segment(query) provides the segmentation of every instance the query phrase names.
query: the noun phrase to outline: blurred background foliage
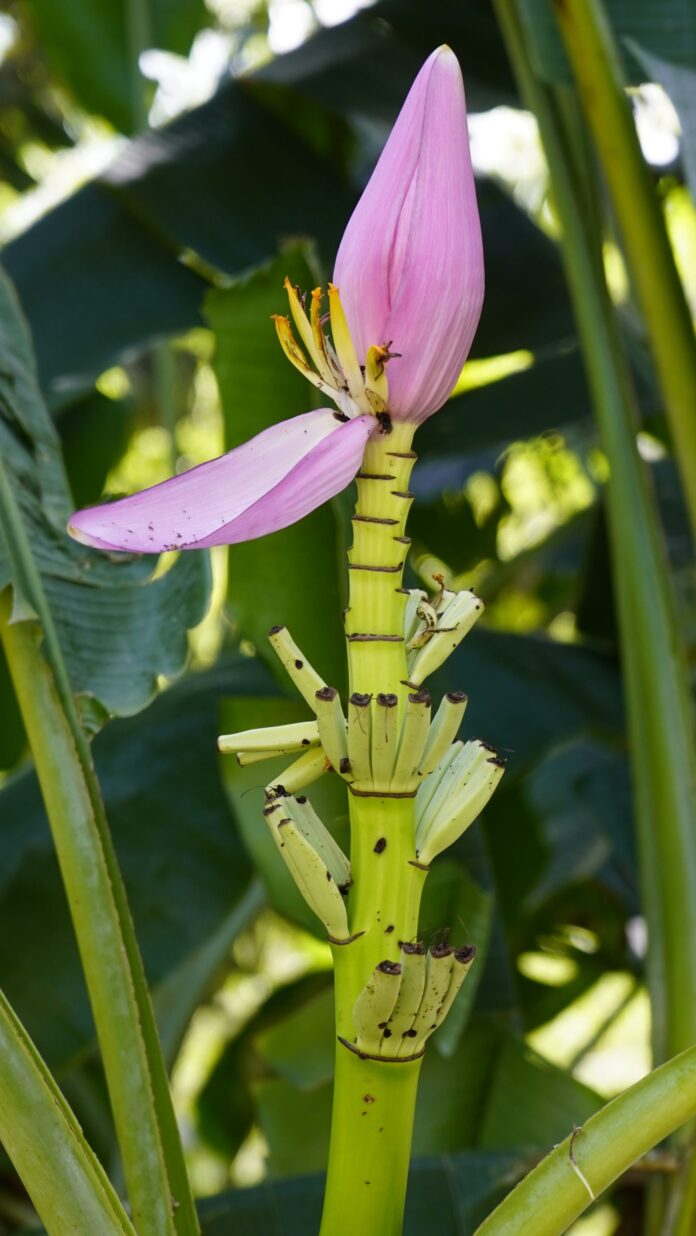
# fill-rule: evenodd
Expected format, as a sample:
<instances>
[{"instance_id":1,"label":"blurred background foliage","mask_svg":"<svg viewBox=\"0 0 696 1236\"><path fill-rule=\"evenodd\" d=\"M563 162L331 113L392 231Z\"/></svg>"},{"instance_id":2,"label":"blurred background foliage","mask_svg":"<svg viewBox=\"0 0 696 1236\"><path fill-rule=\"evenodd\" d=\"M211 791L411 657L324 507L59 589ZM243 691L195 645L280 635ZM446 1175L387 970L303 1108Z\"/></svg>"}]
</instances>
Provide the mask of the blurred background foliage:
<instances>
[{"instance_id":1,"label":"blurred background foliage","mask_svg":"<svg viewBox=\"0 0 696 1236\"><path fill-rule=\"evenodd\" d=\"M558 229L534 119L522 109L489 3L440 0L271 0L15 1L0 12L0 239L36 349L51 458L61 450L76 506L141 487L222 452L274 421L306 410L308 389L278 351L269 315L283 306L283 275L308 288L327 278L341 231L418 66L437 43L449 42L465 70L486 255L487 299L474 350L451 401L418 432L410 586L429 584L435 572L484 596L487 614L434 686L470 693L466 730L505 750L510 770L484 819L433 871L421 926L427 938L445 925L480 949L475 972L423 1067L407 1231L467 1234L516 1177L603 1101L645 1073L650 1064L645 955L604 501L608 464L597 437L557 244ZM85 588L84 563L59 565L52 595L68 633L71 673L96 737L93 750L157 1008L196 1191L203 1199L207 1234L306 1231L317 1219L327 1147L333 1046L329 951L263 829L258 772L217 760L216 733L305 715L270 662L264 636L271 623L286 622L328 680L343 685L342 610L350 492L284 533L212 554L212 575L199 555L178 562L114 567ZM45 818L5 665L0 663L0 968L4 989L57 1076L102 1160L119 1180L111 1122L78 958ZM635 116L692 307L696 298L696 18L688 0L609 0L632 88ZM620 252L608 230L604 260L641 398L640 450L656 483L691 657L696 644L695 563L659 397ZM572 1230L595 1236L636 1232L645 1173L636 1172ZM540 78L570 87L569 71L545 0L523 0ZM0 1233L32 1229L31 1210L7 1160L0 1163ZM316 805L340 835L347 810L337 786L321 783ZM32 494L44 491L48 455L27 465L17 429L17 465ZM669 1154L655 1154L653 1170L670 1170Z\"/></svg>"}]
</instances>

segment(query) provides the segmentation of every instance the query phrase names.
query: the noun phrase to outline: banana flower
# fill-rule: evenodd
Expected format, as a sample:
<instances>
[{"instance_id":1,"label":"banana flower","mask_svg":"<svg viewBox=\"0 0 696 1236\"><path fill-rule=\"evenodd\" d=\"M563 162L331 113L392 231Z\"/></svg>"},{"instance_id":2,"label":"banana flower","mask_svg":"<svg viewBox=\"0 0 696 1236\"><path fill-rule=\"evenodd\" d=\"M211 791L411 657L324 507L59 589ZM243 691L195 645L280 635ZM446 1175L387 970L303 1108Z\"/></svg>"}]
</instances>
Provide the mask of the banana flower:
<instances>
[{"instance_id":1,"label":"banana flower","mask_svg":"<svg viewBox=\"0 0 696 1236\"><path fill-rule=\"evenodd\" d=\"M434 51L417 76L374 171L343 235L328 296L330 334L326 333L322 290L316 288L307 299L286 281L291 315L274 320L285 355L335 407L308 412L270 427L229 453L134 495L74 513L68 531L77 540L100 549L147 553L243 542L289 526L345 488L358 473L369 437L390 431L392 420L420 423L446 402L466 359L480 315L484 283L481 237L469 148L464 90L458 62L448 47Z\"/></svg>"}]
</instances>

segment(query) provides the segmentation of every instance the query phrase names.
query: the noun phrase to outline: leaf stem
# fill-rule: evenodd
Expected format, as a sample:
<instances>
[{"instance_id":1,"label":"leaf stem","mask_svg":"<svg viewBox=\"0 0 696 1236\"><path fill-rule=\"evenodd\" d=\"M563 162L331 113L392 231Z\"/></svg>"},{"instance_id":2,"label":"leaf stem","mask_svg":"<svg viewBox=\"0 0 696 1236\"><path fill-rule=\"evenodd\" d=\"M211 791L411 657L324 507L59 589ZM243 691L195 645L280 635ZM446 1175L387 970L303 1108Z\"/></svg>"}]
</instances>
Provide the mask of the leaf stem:
<instances>
[{"instance_id":1,"label":"leaf stem","mask_svg":"<svg viewBox=\"0 0 696 1236\"><path fill-rule=\"evenodd\" d=\"M611 471L607 492L609 529L617 598L644 905L649 929L648 977L651 991L654 1048L658 1060L671 1056L696 1042L696 757L693 716L685 659L674 613L674 603L655 499L636 445L637 413L634 393L604 275L599 244L589 229L577 176L553 93L535 78L515 0L495 0L498 18L523 95L536 114L550 170L554 200L562 229L562 250L597 419Z\"/></svg>"},{"instance_id":2,"label":"leaf stem","mask_svg":"<svg viewBox=\"0 0 696 1236\"><path fill-rule=\"evenodd\" d=\"M662 392L693 530L696 538L696 343L690 311L678 273L655 188L642 154L623 80L618 52L601 0L552 0L585 114L592 133L622 235L629 269L645 322Z\"/></svg>"},{"instance_id":3,"label":"leaf stem","mask_svg":"<svg viewBox=\"0 0 696 1236\"><path fill-rule=\"evenodd\" d=\"M142 961L87 742L79 717L52 617L4 462L0 459L0 519L13 569L17 595L33 609L41 624L13 619L11 590L0 593L0 635L35 762L74 925L101 1050L131 1206L139 1236L195 1236L199 1230Z\"/></svg>"},{"instance_id":4,"label":"leaf stem","mask_svg":"<svg viewBox=\"0 0 696 1236\"><path fill-rule=\"evenodd\" d=\"M519 1183L477 1229L476 1236L560 1236L593 1201L587 1187L596 1198L639 1158L696 1114L696 1048L692 1047L654 1071L609 1103L559 1145Z\"/></svg>"},{"instance_id":5,"label":"leaf stem","mask_svg":"<svg viewBox=\"0 0 696 1236\"><path fill-rule=\"evenodd\" d=\"M72 1236L76 1233L97 1233L101 1236L135 1236L135 1232L104 1171L85 1140L78 1123L33 1044L3 995L0 992L0 1139L25 1186L49 1236Z\"/></svg>"}]
</instances>

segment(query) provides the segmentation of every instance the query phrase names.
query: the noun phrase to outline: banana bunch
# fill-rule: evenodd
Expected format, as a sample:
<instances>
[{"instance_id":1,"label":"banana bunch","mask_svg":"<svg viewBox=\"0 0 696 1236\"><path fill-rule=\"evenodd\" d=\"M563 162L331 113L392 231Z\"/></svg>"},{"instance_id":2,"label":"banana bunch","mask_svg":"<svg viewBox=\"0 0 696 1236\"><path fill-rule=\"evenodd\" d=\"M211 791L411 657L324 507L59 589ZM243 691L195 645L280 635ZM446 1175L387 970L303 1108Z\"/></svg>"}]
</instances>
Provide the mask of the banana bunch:
<instances>
[{"instance_id":1,"label":"banana bunch","mask_svg":"<svg viewBox=\"0 0 696 1236\"><path fill-rule=\"evenodd\" d=\"M467 829L487 803L501 777L504 764L484 742L457 742L457 734L468 702L461 691L446 694L433 718L430 694L419 685L439 665L473 625L483 606L472 592L451 593L441 585L430 602L422 591L411 592L406 608L406 633L411 691L401 711L396 694L351 694L346 718L338 693L314 670L285 627L274 627L268 636L280 660L314 714L313 720L224 735L217 740L221 753L234 753L242 766L285 755L297 757L266 790L266 819L278 848L306 901L326 926L330 939L341 942L350 938L345 898L350 882L349 862L301 791L331 769L341 776L353 795L415 799L414 849L418 865L425 867ZM431 955L427 970L437 972L437 957ZM380 990L389 990L384 975L375 981ZM419 961L403 962L409 975Z\"/></svg>"},{"instance_id":2,"label":"banana bunch","mask_svg":"<svg viewBox=\"0 0 696 1236\"><path fill-rule=\"evenodd\" d=\"M415 804L416 848L418 862L427 867L435 857L455 842L475 820L489 801L504 772L505 765L494 750L478 739L464 743L456 742L448 747L443 757L418 791Z\"/></svg>"},{"instance_id":3,"label":"banana bunch","mask_svg":"<svg viewBox=\"0 0 696 1236\"><path fill-rule=\"evenodd\" d=\"M401 943L401 962L383 961L376 967L356 1001L353 1009L354 1043L343 1040L345 1045L362 1056L373 1056L404 1061L423 1054L427 1039L445 1019L472 965L476 950L472 945L456 950L445 944L435 945L426 951L421 943Z\"/></svg>"},{"instance_id":4,"label":"banana bunch","mask_svg":"<svg viewBox=\"0 0 696 1236\"><path fill-rule=\"evenodd\" d=\"M264 815L280 852L298 888L307 903L324 925L331 941L344 943L349 935L348 919L345 901L351 882L350 864L346 856L313 808L305 795L294 796L281 787L267 787L267 800Z\"/></svg>"},{"instance_id":5,"label":"banana bunch","mask_svg":"<svg viewBox=\"0 0 696 1236\"><path fill-rule=\"evenodd\" d=\"M483 612L484 604L472 591L466 590L455 593L443 587L441 576L435 576L439 584L437 593L429 599L426 593L419 589L410 591L405 610L405 634L409 684L415 687L421 686L425 679L441 666L472 628Z\"/></svg>"}]
</instances>

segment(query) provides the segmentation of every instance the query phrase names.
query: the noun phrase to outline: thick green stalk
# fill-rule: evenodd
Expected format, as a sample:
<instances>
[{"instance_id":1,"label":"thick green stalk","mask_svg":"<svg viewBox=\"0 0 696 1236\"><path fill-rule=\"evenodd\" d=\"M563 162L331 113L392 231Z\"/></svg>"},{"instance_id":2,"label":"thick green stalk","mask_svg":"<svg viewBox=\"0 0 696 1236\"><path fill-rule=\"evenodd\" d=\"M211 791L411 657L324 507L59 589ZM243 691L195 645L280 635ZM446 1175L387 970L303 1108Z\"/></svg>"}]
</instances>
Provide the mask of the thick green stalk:
<instances>
[{"instance_id":1,"label":"thick green stalk","mask_svg":"<svg viewBox=\"0 0 696 1236\"><path fill-rule=\"evenodd\" d=\"M40 622L12 621L11 590L0 595L0 634L31 748L51 828L76 934L98 1036L133 1215L140 1236L194 1236L199 1230L142 962L88 744L80 722L52 618L18 508L2 461L0 458L0 519L21 597L32 606Z\"/></svg>"},{"instance_id":2,"label":"thick green stalk","mask_svg":"<svg viewBox=\"0 0 696 1236\"><path fill-rule=\"evenodd\" d=\"M2 994L0 994L0 1140L24 1184L49 1236L73 1236L90 1233L106 1236L135 1236L134 1230L104 1171L85 1140L77 1121L31 1041Z\"/></svg>"},{"instance_id":3,"label":"thick green stalk","mask_svg":"<svg viewBox=\"0 0 696 1236\"><path fill-rule=\"evenodd\" d=\"M618 53L601 0L552 0L587 120L590 125L624 243L626 257L647 330L649 342L654 357L695 537L696 533L696 342L690 312L675 264L661 209L647 165L643 159L629 103L626 95Z\"/></svg>"},{"instance_id":4,"label":"thick green stalk","mask_svg":"<svg viewBox=\"0 0 696 1236\"><path fill-rule=\"evenodd\" d=\"M477 1229L476 1236L561 1236L589 1205L641 1156L696 1115L696 1048L692 1047L651 1073L608 1104L559 1145L535 1168L517 1186Z\"/></svg>"},{"instance_id":5,"label":"thick green stalk","mask_svg":"<svg viewBox=\"0 0 696 1236\"><path fill-rule=\"evenodd\" d=\"M420 1060L408 1062L362 1059L337 1041L331 1143L321 1236L397 1236L401 1233ZM414 427L396 423L390 435L380 435L368 444L358 482L358 500L353 521L354 541L349 553L350 601L346 617L350 690L372 695L372 724L377 724L376 696L380 693L398 695L400 713L408 693L405 645L403 635L406 595L402 589L402 574L408 546L404 528L411 499L407 486L415 458L411 448ZM349 900L351 943L334 947L337 1036L353 1040L352 1008L377 963L400 960L400 943L417 938L419 905L425 872L412 864L415 859L413 797L366 797L350 793L352 885Z\"/></svg>"},{"instance_id":6,"label":"thick green stalk","mask_svg":"<svg viewBox=\"0 0 696 1236\"><path fill-rule=\"evenodd\" d=\"M327 1236L401 1236L420 1060L404 1063L393 1063L361 1058L338 1045L334 1085L330 1160L321 1233Z\"/></svg>"},{"instance_id":7,"label":"thick green stalk","mask_svg":"<svg viewBox=\"0 0 696 1236\"><path fill-rule=\"evenodd\" d=\"M644 904L649 930L648 976L651 990L654 1046L658 1060L671 1056L696 1042L696 758L693 715L685 660L674 613L673 598L655 499L636 446L637 414L633 389L605 282L598 245L588 229L576 176L552 94L535 79L514 0L496 0L497 15L524 95L537 116L550 170L555 203L562 229L562 249L596 414L612 473L607 488L608 519L618 608Z\"/></svg>"}]
</instances>

